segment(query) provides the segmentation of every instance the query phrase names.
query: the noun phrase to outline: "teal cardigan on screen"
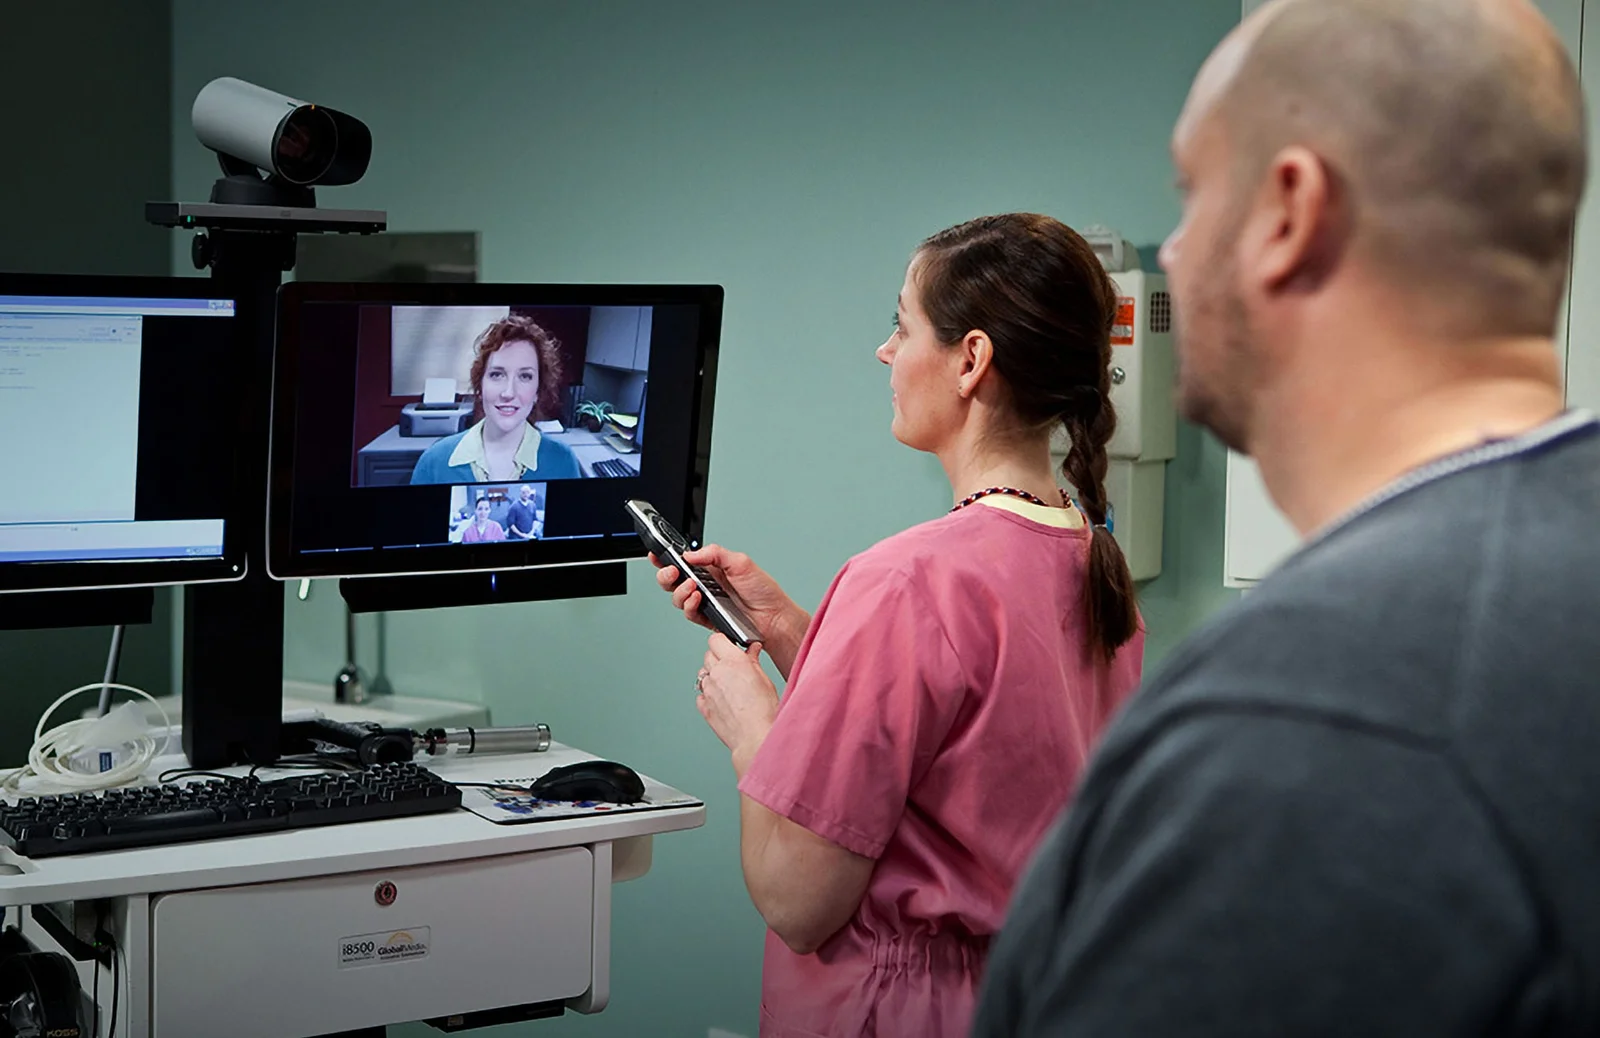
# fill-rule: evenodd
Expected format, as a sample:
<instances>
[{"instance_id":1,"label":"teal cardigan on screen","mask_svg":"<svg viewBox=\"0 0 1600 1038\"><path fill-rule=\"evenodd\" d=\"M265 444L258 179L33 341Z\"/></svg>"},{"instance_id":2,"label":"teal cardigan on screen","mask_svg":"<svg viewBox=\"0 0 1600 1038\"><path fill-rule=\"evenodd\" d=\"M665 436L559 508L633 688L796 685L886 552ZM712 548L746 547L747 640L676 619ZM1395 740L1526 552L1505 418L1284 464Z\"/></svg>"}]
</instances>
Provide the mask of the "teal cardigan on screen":
<instances>
[{"instance_id":1,"label":"teal cardigan on screen","mask_svg":"<svg viewBox=\"0 0 1600 1038\"><path fill-rule=\"evenodd\" d=\"M469 429L437 441L423 452L412 472L410 484L466 484L484 482L475 475L470 463L450 466L449 459L462 438L475 431ZM538 447L536 469L519 473L515 478L493 482L522 482L577 478L583 474L569 446L548 436L543 436Z\"/></svg>"}]
</instances>

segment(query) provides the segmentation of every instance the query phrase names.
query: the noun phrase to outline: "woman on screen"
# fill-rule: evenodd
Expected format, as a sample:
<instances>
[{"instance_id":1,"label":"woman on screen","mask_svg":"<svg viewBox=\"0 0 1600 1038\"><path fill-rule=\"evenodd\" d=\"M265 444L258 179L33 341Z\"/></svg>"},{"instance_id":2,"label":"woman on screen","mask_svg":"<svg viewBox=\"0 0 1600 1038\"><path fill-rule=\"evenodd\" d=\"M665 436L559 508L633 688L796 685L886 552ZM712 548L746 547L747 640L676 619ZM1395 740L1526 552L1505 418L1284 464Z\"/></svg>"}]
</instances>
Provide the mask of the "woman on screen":
<instances>
[{"instance_id":1,"label":"woman on screen","mask_svg":"<svg viewBox=\"0 0 1600 1038\"><path fill-rule=\"evenodd\" d=\"M480 420L465 431L441 439L424 450L411 474L411 484L449 484L521 480L535 475L540 480L574 478L582 473L568 446L542 434L530 423L558 414L561 385L560 359L556 340L529 317L512 314L490 325L476 340L470 376Z\"/></svg>"},{"instance_id":2,"label":"woman on screen","mask_svg":"<svg viewBox=\"0 0 1600 1038\"><path fill-rule=\"evenodd\" d=\"M466 527L461 538L461 543L475 543L506 541L506 535L503 527L490 517L491 503L488 496L477 498L474 518Z\"/></svg>"}]
</instances>

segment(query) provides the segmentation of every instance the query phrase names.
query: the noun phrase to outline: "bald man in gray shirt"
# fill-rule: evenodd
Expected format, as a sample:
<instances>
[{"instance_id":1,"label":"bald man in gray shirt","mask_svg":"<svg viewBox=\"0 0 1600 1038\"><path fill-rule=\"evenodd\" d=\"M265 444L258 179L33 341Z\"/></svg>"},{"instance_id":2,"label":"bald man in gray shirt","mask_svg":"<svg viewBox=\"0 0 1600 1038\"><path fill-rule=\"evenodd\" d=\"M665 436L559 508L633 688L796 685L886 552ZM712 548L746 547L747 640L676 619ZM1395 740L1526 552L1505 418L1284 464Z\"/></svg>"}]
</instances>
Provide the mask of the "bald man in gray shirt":
<instances>
[{"instance_id":1,"label":"bald man in gray shirt","mask_svg":"<svg viewBox=\"0 0 1600 1038\"><path fill-rule=\"evenodd\" d=\"M1183 412L1257 461L1270 494L1308 542L1268 580L1178 650L1112 725L1068 813L1036 857L991 955L975 1036L1596 1035L1600 1028L1600 424L1565 407L1553 337L1587 165L1583 105L1575 70L1542 16L1525 0L1281 0L1258 11L1217 49L1197 79L1172 140L1185 200L1183 223L1162 249L1179 319Z\"/></svg>"}]
</instances>

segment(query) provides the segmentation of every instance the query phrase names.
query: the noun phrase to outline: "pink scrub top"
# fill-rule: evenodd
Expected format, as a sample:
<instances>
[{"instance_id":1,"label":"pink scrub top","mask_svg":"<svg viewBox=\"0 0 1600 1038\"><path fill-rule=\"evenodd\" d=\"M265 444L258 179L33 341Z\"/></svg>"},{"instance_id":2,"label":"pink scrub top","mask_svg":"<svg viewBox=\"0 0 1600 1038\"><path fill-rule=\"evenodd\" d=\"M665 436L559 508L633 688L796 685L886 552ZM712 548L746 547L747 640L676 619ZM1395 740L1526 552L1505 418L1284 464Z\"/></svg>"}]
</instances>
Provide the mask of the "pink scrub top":
<instances>
[{"instance_id":1,"label":"pink scrub top","mask_svg":"<svg viewBox=\"0 0 1600 1038\"><path fill-rule=\"evenodd\" d=\"M877 861L864 897L853 919L812 955L797 955L769 930L764 950L761 1038L836 1038L955 1038L968 1034L989 943L1030 855L1073 792L1097 736L1140 678L1143 631L1106 663L1087 646L1083 608L1090 532L1032 520L1008 507L970 506L892 537L850 560L831 584L802 644L773 728L740 783L740 792L835 844Z\"/></svg>"},{"instance_id":2,"label":"pink scrub top","mask_svg":"<svg viewBox=\"0 0 1600 1038\"><path fill-rule=\"evenodd\" d=\"M478 531L475 523L469 522L462 538L463 543L497 542L506 540L504 529L497 521L488 520L482 532Z\"/></svg>"}]
</instances>

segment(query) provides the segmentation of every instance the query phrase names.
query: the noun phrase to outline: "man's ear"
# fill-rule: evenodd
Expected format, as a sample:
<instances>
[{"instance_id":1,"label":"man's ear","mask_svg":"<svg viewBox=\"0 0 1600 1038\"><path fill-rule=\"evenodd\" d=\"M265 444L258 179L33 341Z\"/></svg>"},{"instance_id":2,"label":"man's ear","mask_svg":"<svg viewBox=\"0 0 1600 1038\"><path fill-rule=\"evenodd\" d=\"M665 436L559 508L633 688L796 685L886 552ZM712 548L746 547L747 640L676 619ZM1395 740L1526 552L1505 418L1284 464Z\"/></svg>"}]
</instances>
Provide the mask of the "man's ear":
<instances>
[{"instance_id":1,"label":"man's ear","mask_svg":"<svg viewBox=\"0 0 1600 1038\"><path fill-rule=\"evenodd\" d=\"M974 395L993 363L993 344L985 332L975 330L966 334L956 348L959 352L958 380L957 385L959 395L964 399L969 399Z\"/></svg>"},{"instance_id":2,"label":"man's ear","mask_svg":"<svg viewBox=\"0 0 1600 1038\"><path fill-rule=\"evenodd\" d=\"M1241 236L1240 272L1264 292L1275 293L1298 285L1319 284L1330 272L1348 234L1347 216L1340 207L1335 177L1323 158L1303 146L1289 146L1278 153L1271 162Z\"/></svg>"}]
</instances>

